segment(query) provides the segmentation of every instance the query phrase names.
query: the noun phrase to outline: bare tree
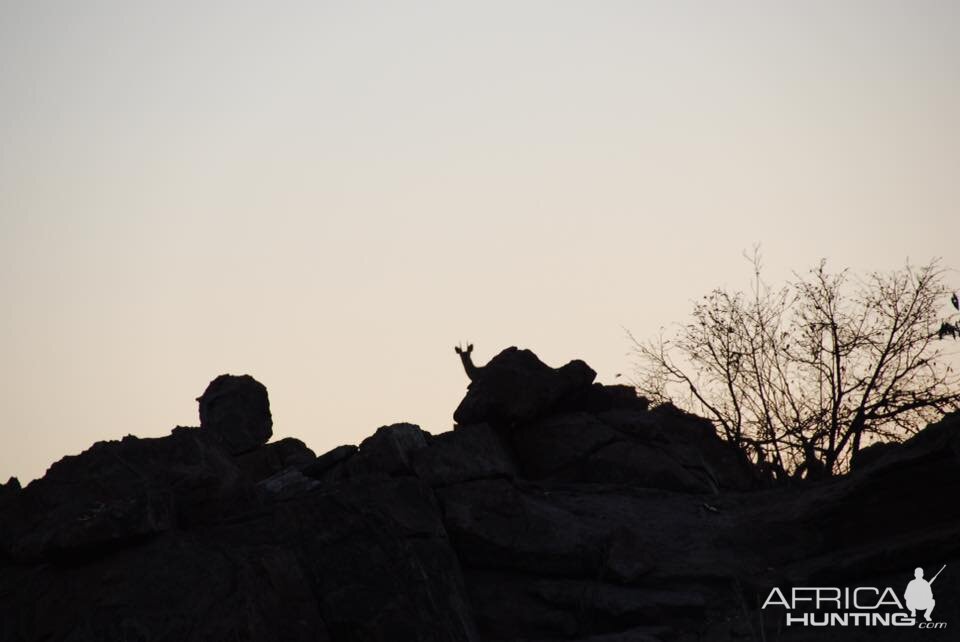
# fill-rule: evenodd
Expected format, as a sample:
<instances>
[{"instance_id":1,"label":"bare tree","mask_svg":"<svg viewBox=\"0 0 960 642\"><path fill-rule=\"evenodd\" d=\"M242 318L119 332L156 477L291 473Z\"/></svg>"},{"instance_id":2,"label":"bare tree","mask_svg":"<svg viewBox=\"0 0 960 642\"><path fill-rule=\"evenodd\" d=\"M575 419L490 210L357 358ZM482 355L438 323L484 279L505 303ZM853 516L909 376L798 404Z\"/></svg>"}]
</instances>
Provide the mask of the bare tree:
<instances>
[{"instance_id":1,"label":"bare tree","mask_svg":"<svg viewBox=\"0 0 960 642\"><path fill-rule=\"evenodd\" d=\"M758 250L752 254L753 280L748 293L716 289L695 303L690 323L679 325L672 335L642 342L631 334L636 360L635 383L639 392L658 402L668 401L712 418L724 438L742 448L776 479L788 476L813 478L844 472L858 451L871 442L903 439L942 414L960 407L960 378L950 365L940 338L960 335L960 323L942 320L941 311L950 293L944 283L945 271L936 260L918 268L910 265L889 273L874 272L857 279L846 270L831 274L823 260L816 268L779 288L771 288L761 279L762 266Z\"/></svg>"}]
</instances>

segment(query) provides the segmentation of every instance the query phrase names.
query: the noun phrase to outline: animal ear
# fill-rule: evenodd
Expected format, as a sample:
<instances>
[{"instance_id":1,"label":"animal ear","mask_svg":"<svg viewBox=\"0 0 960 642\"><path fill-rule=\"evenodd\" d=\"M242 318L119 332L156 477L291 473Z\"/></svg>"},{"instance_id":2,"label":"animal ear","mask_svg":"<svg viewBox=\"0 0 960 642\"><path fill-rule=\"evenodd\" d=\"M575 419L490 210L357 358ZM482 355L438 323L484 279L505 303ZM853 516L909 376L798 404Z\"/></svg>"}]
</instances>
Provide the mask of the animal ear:
<instances>
[{"instance_id":1,"label":"animal ear","mask_svg":"<svg viewBox=\"0 0 960 642\"><path fill-rule=\"evenodd\" d=\"M469 353L472 352L473 348L473 344L472 343L467 345L467 349L465 350Z\"/></svg>"},{"instance_id":2,"label":"animal ear","mask_svg":"<svg viewBox=\"0 0 960 642\"><path fill-rule=\"evenodd\" d=\"M454 349L457 354L461 354L461 349L458 344L458 346L455 346Z\"/></svg>"}]
</instances>

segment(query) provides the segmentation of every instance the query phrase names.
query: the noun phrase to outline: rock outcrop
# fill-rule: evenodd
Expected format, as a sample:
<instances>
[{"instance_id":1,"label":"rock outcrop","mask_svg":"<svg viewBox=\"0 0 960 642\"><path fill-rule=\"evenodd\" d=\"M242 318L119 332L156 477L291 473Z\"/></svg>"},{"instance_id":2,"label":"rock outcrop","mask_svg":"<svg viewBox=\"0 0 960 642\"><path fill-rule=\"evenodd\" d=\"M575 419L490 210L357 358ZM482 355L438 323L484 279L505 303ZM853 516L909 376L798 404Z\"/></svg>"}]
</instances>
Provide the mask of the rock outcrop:
<instances>
[{"instance_id":1,"label":"rock outcrop","mask_svg":"<svg viewBox=\"0 0 960 642\"><path fill-rule=\"evenodd\" d=\"M454 419L459 424L487 422L496 425L510 426L542 416L556 407L561 401L584 393L590 386L597 374L581 360L573 360L560 368L554 369L541 362L533 352L510 347L495 356L486 366L476 369L466 395L454 413Z\"/></svg>"},{"instance_id":2,"label":"rock outcrop","mask_svg":"<svg viewBox=\"0 0 960 642\"><path fill-rule=\"evenodd\" d=\"M267 391L263 385L250 376L221 375L212 381L198 400L199 404L200 427L222 443L225 449L232 454L238 454L252 450L268 442L272 434L272 422Z\"/></svg>"},{"instance_id":3,"label":"rock outcrop","mask_svg":"<svg viewBox=\"0 0 960 642\"><path fill-rule=\"evenodd\" d=\"M711 423L668 406L652 408L628 388L595 384L593 371L579 360L553 370L527 351L510 348L477 370L451 431L433 435L410 423L382 427L358 446L342 446L318 456L295 438L266 443L272 431L266 389L250 377L217 378L201 399L201 428L175 428L168 437L101 442L52 466L44 477L21 488L16 479L0 486L0 640L120 640L547 641L635 642L765 640L917 640L917 627L786 628L783 607L760 608L773 586L892 586L901 594L915 567L948 569L936 580L936 620L960 627L960 414L949 416L902 444L878 449L846 476L787 488L763 484L747 460L717 437Z\"/></svg>"}]
</instances>

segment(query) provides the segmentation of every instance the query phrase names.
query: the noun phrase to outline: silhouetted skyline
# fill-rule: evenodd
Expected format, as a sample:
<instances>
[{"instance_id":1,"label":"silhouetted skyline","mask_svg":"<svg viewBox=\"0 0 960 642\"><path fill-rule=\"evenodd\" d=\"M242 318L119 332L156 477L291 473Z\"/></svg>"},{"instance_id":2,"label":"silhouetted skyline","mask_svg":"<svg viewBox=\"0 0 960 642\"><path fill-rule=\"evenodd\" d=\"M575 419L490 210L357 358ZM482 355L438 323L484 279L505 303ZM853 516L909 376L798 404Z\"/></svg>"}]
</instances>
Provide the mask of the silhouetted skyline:
<instances>
[{"instance_id":1,"label":"silhouetted skyline","mask_svg":"<svg viewBox=\"0 0 960 642\"><path fill-rule=\"evenodd\" d=\"M553 367L574 355L588 360L604 383L630 368L624 326L641 337L686 317L691 301L718 285L746 288L750 269L740 252L760 242L772 280L828 257L833 267L888 269L938 256L955 269L960 195L960 5L953 2L770 3L766 2L489 2L469 7L438 3L167 3L139 6L111 1L83 6L64 2L7 4L0 11L0 141L0 296L0 407L3 419L0 477L37 478L52 461L101 439L167 434L174 425L198 425L196 398L218 373L251 374L270 389L275 437L297 435L318 452L362 439L380 425L409 420L434 433L447 429L468 381L451 345L471 341L478 365L510 344L531 348Z\"/></svg>"}]
</instances>

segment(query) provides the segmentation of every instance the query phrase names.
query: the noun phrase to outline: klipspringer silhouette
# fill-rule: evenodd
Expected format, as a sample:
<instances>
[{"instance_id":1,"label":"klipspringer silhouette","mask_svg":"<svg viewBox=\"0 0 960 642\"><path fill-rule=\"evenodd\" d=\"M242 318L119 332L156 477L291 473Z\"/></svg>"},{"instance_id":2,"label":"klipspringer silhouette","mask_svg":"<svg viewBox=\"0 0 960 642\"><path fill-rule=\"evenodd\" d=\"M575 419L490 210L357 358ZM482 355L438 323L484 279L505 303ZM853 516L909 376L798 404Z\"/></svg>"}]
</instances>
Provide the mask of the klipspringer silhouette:
<instances>
[{"instance_id":1,"label":"klipspringer silhouette","mask_svg":"<svg viewBox=\"0 0 960 642\"><path fill-rule=\"evenodd\" d=\"M464 350L459 345L454 348L460 358L467 377L472 381L474 380L480 369L473 363L471 354L474 346L469 342Z\"/></svg>"}]
</instances>

